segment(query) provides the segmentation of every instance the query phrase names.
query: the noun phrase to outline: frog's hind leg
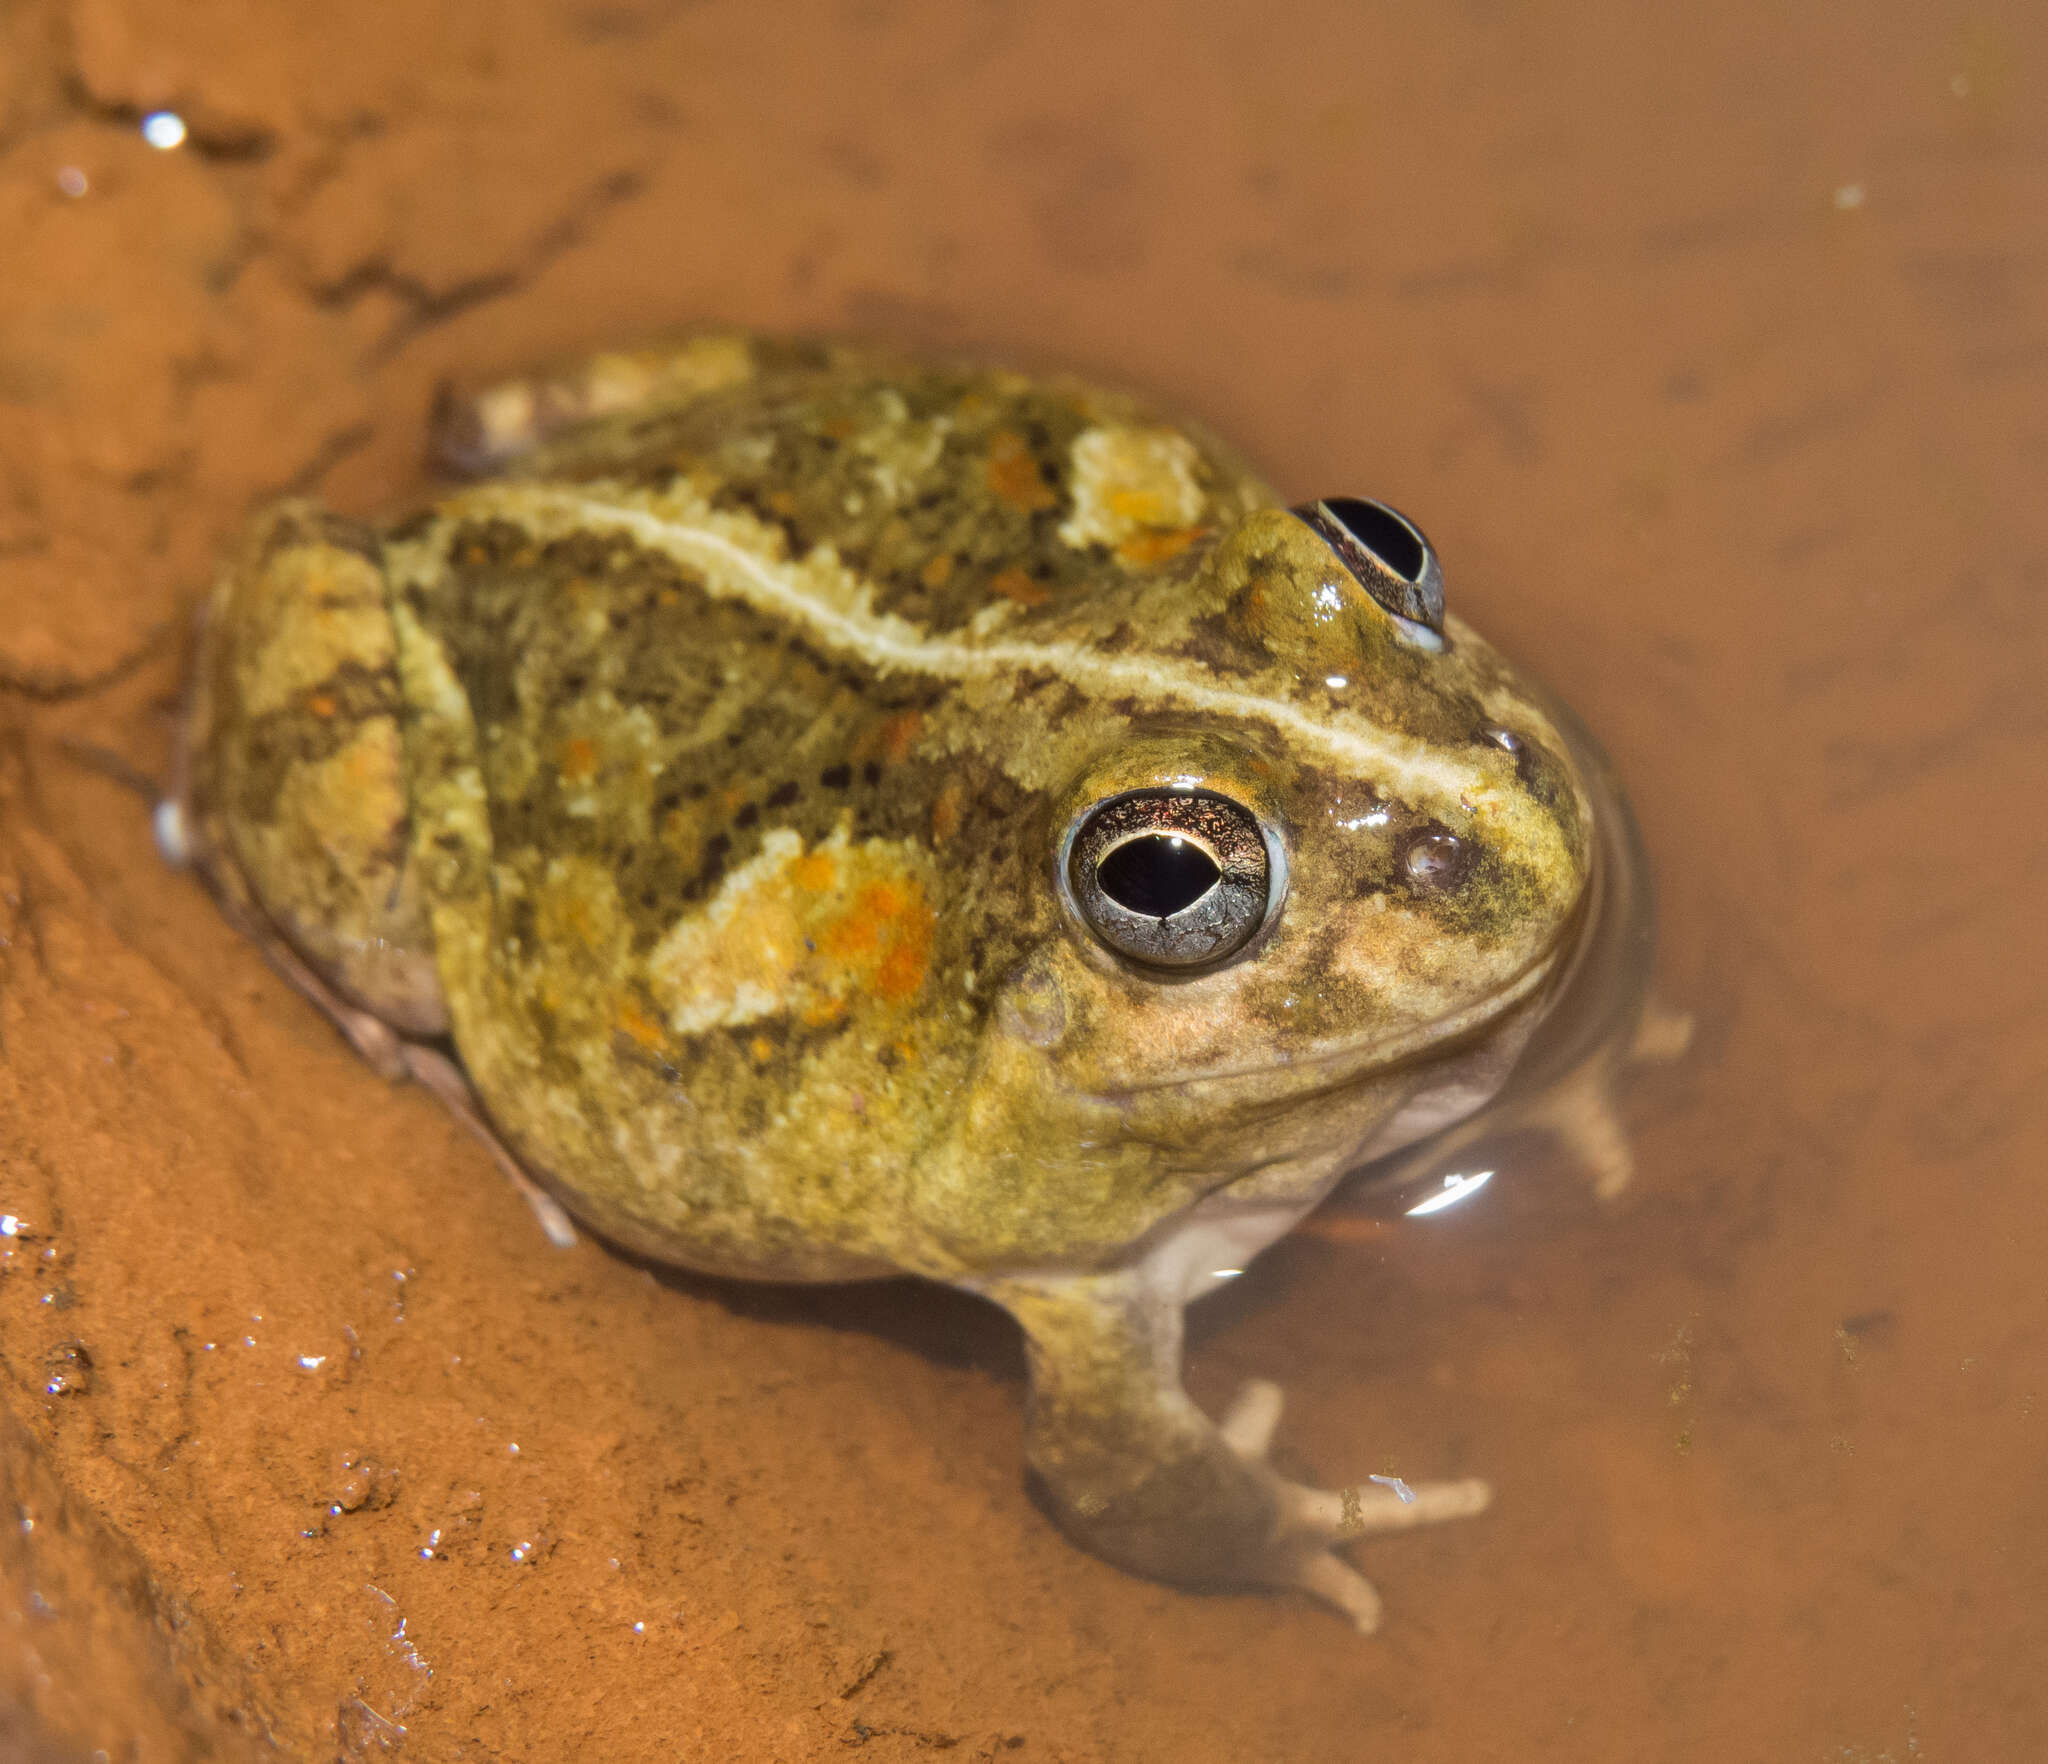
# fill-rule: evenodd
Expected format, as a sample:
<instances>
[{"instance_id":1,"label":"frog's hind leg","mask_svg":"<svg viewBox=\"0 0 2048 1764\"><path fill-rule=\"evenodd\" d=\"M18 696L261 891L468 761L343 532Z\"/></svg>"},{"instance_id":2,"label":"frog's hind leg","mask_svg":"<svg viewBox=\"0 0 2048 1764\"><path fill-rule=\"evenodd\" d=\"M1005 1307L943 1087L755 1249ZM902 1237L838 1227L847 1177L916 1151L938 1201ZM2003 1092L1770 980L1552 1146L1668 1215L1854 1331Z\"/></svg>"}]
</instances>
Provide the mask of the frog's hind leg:
<instances>
[{"instance_id":1,"label":"frog's hind leg","mask_svg":"<svg viewBox=\"0 0 2048 1764\"><path fill-rule=\"evenodd\" d=\"M1694 1024L1690 1015L1647 999L1627 1044L1610 1049L1605 1058L1589 1062L1529 1105L1530 1121L1553 1135L1591 1176L1596 1197L1604 1202L1618 1199L1634 1181L1634 1151L1619 1108L1619 1092L1631 1068L1646 1064L1667 1063L1681 1057L1690 1043Z\"/></svg>"},{"instance_id":2,"label":"frog's hind leg","mask_svg":"<svg viewBox=\"0 0 2048 1764\"><path fill-rule=\"evenodd\" d=\"M282 976L330 1018L366 1062L384 1078L419 1081L486 1142L556 1243L575 1241L562 1209L537 1186L491 1131L458 1067L423 1041L449 1029L428 920L411 862L395 645L378 538L373 529L295 501L268 510L254 522L200 615L192 680L167 794L153 817L159 845L168 861L198 870L227 916Z\"/></svg>"},{"instance_id":3,"label":"frog's hind leg","mask_svg":"<svg viewBox=\"0 0 2048 1764\"><path fill-rule=\"evenodd\" d=\"M1337 1491L1305 1487L1274 1472L1265 1456L1283 1408L1279 1388L1259 1380L1247 1385L1220 1424L1210 1422L1185 1394L1180 1381L1181 1301L1138 1266L1093 1276L1003 1277L980 1286L1019 1319L1026 1332L1032 1379L1027 1455L1064 1527L1094 1553L1136 1572L1183 1584L1297 1588L1340 1610L1363 1633L1377 1628L1381 1606L1373 1586L1333 1552L1362 1536L1477 1514L1491 1501L1490 1486L1476 1479L1412 1484L1376 1476Z\"/></svg>"},{"instance_id":4,"label":"frog's hind leg","mask_svg":"<svg viewBox=\"0 0 2048 1764\"><path fill-rule=\"evenodd\" d=\"M444 385L438 396L430 427L430 456L444 469L458 476L479 476L498 471L584 423L612 415L681 409L712 392L750 380L760 368L761 345L743 333L723 332L677 338L560 361L463 395Z\"/></svg>"},{"instance_id":5,"label":"frog's hind leg","mask_svg":"<svg viewBox=\"0 0 2048 1764\"><path fill-rule=\"evenodd\" d=\"M332 1017L371 1063L390 1076L402 1072L397 1040L443 1033L447 1027L429 925L410 858L400 692L379 539L373 530L303 502L271 507L252 524L201 615L191 689L181 727L170 795L157 811L155 829L166 856L197 868L233 921L256 941L287 978Z\"/></svg>"}]
</instances>

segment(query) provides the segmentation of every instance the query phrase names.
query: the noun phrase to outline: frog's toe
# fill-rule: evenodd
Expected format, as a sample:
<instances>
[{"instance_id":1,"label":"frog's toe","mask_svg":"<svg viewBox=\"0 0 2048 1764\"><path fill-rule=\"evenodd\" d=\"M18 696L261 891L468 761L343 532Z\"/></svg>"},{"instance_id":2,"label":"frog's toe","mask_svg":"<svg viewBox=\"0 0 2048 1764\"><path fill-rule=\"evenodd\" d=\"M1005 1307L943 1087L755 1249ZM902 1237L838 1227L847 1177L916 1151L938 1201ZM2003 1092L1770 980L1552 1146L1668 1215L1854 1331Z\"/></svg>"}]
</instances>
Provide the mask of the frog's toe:
<instances>
[{"instance_id":1,"label":"frog's toe","mask_svg":"<svg viewBox=\"0 0 2048 1764\"><path fill-rule=\"evenodd\" d=\"M1334 1543L1378 1533L1403 1530L1480 1513L1491 1503L1492 1488L1484 1479L1470 1478L1410 1484L1397 1477L1376 1476L1338 1491L1295 1487L1290 1490L1293 1521L1302 1529Z\"/></svg>"},{"instance_id":2,"label":"frog's toe","mask_svg":"<svg viewBox=\"0 0 2048 1764\"><path fill-rule=\"evenodd\" d=\"M1296 1583L1300 1590L1322 1601L1349 1619L1361 1635L1371 1635L1379 1628L1383 1604L1374 1586L1361 1574L1327 1549L1307 1555L1300 1563Z\"/></svg>"},{"instance_id":3,"label":"frog's toe","mask_svg":"<svg viewBox=\"0 0 2048 1764\"><path fill-rule=\"evenodd\" d=\"M1492 1492L1488 1482L1473 1478L1411 1484L1397 1477L1377 1476L1338 1491L1307 1487L1264 1472L1276 1491L1281 1535L1292 1540L1295 1549L1282 1550L1288 1566L1272 1578L1291 1583L1345 1614L1362 1634L1377 1629L1382 1604L1372 1584L1333 1552L1333 1547L1375 1533L1400 1530L1479 1513L1489 1505ZM1263 1465L1284 1407L1284 1393L1276 1383L1257 1379L1246 1381L1217 1425L1223 1442L1241 1462Z\"/></svg>"},{"instance_id":4,"label":"frog's toe","mask_svg":"<svg viewBox=\"0 0 2048 1764\"><path fill-rule=\"evenodd\" d=\"M1280 1386L1268 1380L1253 1379L1245 1382L1217 1426L1225 1443L1240 1459L1264 1461L1284 1407L1284 1394Z\"/></svg>"},{"instance_id":5,"label":"frog's toe","mask_svg":"<svg viewBox=\"0 0 2048 1764\"><path fill-rule=\"evenodd\" d=\"M1393 1476L1371 1476L1361 1483L1334 1492L1284 1482L1286 1514L1293 1528L1329 1542L1341 1542L1378 1532L1399 1530L1479 1513L1490 1504L1492 1489L1484 1479L1470 1478L1412 1484ZM1217 1425L1224 1442L1241 1461L1263 1463L1285 1406L1281 1386L1266 1380L1247 1380Z\"/></svg>"},{"instance_id":6,"label":"frog's toe","mask_svg":"<svg viewBox=\"0 0 2048 1764\"><path fill-rule=\"evenodd\" d=\"M1468 1479L1410 1485L1396 1478L1371 1478L1365 1483L1334 1492L1283 1483L1282 1508L1289 1533L1322 1546L1305 1548L1293 1559L1293 1584L1347 1616L1362 1635L1374 1633L1379 1623L1382 1602L1370 1582L1334 1553L1334 1546L1371 1534L1477 1514L1489 1504L1492 1490L1484 1480Z\"/></svg>"}]
</instances>

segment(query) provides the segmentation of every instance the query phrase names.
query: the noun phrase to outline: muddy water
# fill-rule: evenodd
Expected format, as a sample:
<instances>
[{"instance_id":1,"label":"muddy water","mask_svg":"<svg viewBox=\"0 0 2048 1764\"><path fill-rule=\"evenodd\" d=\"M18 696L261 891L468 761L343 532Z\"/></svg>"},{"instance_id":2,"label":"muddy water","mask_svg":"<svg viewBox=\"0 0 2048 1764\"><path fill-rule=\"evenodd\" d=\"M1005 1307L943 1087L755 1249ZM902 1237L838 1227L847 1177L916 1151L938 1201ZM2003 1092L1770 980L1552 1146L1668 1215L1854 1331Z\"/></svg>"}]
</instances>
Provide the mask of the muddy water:
<instances>
[{"instance_id":1,"label":"muddy water","mask_svg":"<svg viewBox=\"0 0 2048 1764\"><path fill-rule=\"evenodd\" d=\"M2042 781L2048 774L2048 38L2038 8L1733 4L1683 26L1650 9L664 4L657 0L303 9L87 0L0 11L0 1210L21 1224L0 1246L0 1751L82 1755L608 1759L998 1756L1030 1759L2019 1760L2048 1754L2048 1344ZM386 1091L153 854L131 775L162 768L181 614L251 499L296 486L367 511L418 489L420 421L440 380L703 317L857 332L1130 378L1245 442L1289 491L1379 493L1422 518L1448 559L1453 602L1579 706L1633 790L1663 890L1662 995L1695 1015L1693 1050L1631 1093L1638 1180L1612 1204L1540 1142L1501 1147L1502 1177L1466 1207L1397 1227L1340 1204L1197 1319L1190 1381L1212 1405L1254 1373L1289 1385L1281 1449L1303 1471L1489 1474L1490 1515L1366 1550L1390 1617L1370 1644L1297 1601L1184 1595L1127 1579L1060 1542L1021 1490L1018 1351L1000 1318L911 1287L787 1295L665 1280L592 1246L552 1253L482 1155L420 1095ZM161 106L186 120L182 146L151 149L137 122Z\"/></svg>"}]
</instances>

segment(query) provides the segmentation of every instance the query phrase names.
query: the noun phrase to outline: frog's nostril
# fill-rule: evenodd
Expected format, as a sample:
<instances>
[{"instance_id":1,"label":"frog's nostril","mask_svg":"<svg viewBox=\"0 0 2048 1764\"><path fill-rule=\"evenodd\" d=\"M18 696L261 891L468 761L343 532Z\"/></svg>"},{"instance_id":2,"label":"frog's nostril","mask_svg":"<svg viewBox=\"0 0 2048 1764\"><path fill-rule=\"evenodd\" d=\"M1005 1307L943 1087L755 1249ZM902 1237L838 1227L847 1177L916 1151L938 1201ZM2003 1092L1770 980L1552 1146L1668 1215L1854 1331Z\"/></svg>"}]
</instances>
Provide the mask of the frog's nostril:
<instances>
[{"instance_id":1,"label":"frog's nostril","mask_svg":"<svg viewBox=\"0 0 2048 1764\"><path fill-rule=\"evenodd\" d=\"M1401 856L1402 872L1413 887L1426 892L1441 892L1457 885L1469 868L1470 852L1464 841L1442 828L1433 827L1422 830L1410 840Z\"/></svg>"},{"instance_id":2,"label":"frog's nostril","mask_svg":"<svg viewBox=\"0 0 2048 1764\"><path fill-rule=\"evenodd\" d=\"M1106 855L1097 867L1097 882L1108 897L1131 912L1163 919L1198 902L1223 875L1211 856L1189 840L1173 834L1154 833L1124 842Z\"/></svg>"}]
</instances>

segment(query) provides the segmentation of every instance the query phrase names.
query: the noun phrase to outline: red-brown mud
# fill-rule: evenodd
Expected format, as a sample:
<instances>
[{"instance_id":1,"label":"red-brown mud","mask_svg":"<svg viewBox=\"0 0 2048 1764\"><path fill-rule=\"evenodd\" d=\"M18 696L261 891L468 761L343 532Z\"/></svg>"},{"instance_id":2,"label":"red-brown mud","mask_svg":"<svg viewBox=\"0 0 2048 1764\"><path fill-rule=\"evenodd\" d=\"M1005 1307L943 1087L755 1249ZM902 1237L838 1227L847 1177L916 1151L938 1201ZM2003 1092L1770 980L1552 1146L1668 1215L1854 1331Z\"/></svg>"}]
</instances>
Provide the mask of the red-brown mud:
<instances>
[{"instance_id":1,"label":"red-brown mud","mask_svg":"<svg viewBox=\"0 0 2048 1764\"><path fill-rule=\"evenodd\" d=\"M2038 6L1530 7L514 0L309 6L25 0L0 14L0 1215L0 1725L7 1756L672 1760L956 1756L1032 1760L2017 1760L2048 1755L2048 1342L2042 787L2048 762L2048 29ZM1448 560L1452 602L1577 703L1633 787L1664 889L1665 995L1698 1015L1695 1051L1635 1093L1638 1185L1614 1207L1534 1151L1471 1208L1381 1235L1341 1208L1270 1257L1197 1325L1191 1378L1211 1404L1251 1373L1290 1385L1282 1445L1304 1468L1493 1476L1489 1516L1364 1551L1390 1612L1374 1642L1291 1599L1192 1596L1133 1581L1062 1543L1023 1491L1017 1350L999 1317L917 1288L784 1295L662 1279L592 1244L554 1253L480 1151L422 1095L383 1086L152 851L138 776L162 773L184 620L223 538L256 499L295 486L367 512L420 491L422 422L439 382L702 319L851 332L1129 378L1242 441L1290 492L1382 494L1423 521ZM184 146L154 151L136 125L160 106L186 119Z\"/></svg>"}]
</instances>

